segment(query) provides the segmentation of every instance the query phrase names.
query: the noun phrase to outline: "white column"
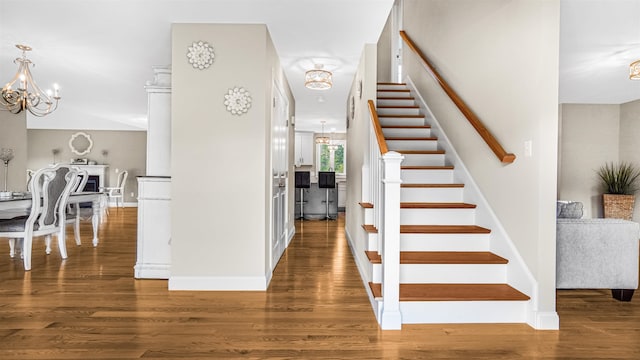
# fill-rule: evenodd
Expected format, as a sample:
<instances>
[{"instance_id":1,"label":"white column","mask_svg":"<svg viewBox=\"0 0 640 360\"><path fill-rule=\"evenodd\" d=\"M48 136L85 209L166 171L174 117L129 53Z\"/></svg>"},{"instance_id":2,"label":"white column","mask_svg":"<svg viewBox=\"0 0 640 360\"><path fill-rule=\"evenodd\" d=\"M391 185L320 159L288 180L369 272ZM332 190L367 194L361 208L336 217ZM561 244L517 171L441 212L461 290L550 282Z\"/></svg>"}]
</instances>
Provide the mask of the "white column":
<instances>
[{"instance_id":1,"label":"white column","mask_svg":"<svg viewBox=\"0 0 640 360\"><path fill-rule=\"evenodd\" d=\"M168 279L170 276L171 258L171 124L171 66L157 66L153 67L154 75L154 80L147 83L146 88L148 95L147 167L147 176L138 176L138 219L137 260L134 268L136 278Z\"/></svg>"},{"instance_id":2,"label":"white column","mask_svg":"<svg viewBox=\"0 0 640 360\"><path fill-rule=\"evenodd\" d=\"M382 282L382 290L383 302L380 322L381 328L386 330L401 329L402 320L399 305L400 237L400 189L401 181L400 164L404 158L401 154L392 151L382 155L383 171L382 189L383 193L383 216L382 233L383 237L382 246L382 263L383 267Z\"/></svg>"},{"instance_id":3,"label":"white column","mask_svg":"<svg viewBox=\"0 0 640 360\"><path fill-rule=\"evenodd\" d=\"M148 94L148 118L147 141L147 159L146 170L148 176L171 176L171 65L166 66L153 66L154 80L147 82L145 88Z\"/></svg>"}]
</instances>

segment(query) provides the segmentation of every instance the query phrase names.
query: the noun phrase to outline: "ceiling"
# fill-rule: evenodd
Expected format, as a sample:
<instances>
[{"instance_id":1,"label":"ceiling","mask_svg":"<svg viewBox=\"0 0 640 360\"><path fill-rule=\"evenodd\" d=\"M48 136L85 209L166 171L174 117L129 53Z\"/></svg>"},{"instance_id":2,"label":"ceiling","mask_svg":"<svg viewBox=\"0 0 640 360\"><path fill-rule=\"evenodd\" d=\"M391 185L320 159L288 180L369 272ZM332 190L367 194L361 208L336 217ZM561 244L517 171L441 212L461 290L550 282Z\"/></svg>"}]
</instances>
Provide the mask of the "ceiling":
<instances>
[{"instance_id":1,"label":"ceiling","mask_svg":"<svg viewBox=\"0 0 640 360\"><path fill-rule=\"evenodd\" d=\"M62 98L59 110L44 118L28 117L28 128L145 130L147 98L143 85L153 78L152 66L169 64L171 56L170 43L170 23L263 23L267 25L296 99L296 129L320 131L320 120L326 120L326 131L344 131L347 96L364 44L377 42L394 0L99 0L0 0L0 81L5 82L14 75L16 67L11 61L20 55L14 44L27 44L34 48L28 57L35 63L34 76L40 87L47 88L56 81L60 85ZM561 0L560 73L559 103L596 103L619 104L640 98L640 82L628 81L628 64L640 56L640 0ZM334 87L327 91L314 91L303 88L304 72L318 62L325 63L325 68L334 72ZM24 17L24 9L28 9L28 17Z\"/></svg>"}]
</instances>

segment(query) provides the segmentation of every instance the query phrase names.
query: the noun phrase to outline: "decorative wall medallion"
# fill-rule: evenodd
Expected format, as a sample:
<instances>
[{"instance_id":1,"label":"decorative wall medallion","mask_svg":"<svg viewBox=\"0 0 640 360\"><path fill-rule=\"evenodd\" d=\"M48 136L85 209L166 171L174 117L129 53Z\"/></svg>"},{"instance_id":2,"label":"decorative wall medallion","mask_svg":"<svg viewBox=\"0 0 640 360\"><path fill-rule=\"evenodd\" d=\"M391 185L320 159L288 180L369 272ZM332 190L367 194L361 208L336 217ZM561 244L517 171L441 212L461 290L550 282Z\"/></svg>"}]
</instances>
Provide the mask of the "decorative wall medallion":
<instances>
[{"instance_id":1,"label":"decorative wall medallion","mask_svg":"<svg viewBox=\"0 0 640 360\"><path fill-rule=\"evenodd\" d=\"M247 112L251 106L251 98L250 93L243 88L236 87L232 89L229 89L227 94L225 95L225 99L224 104L227 110L228 111L235 115L241 115Z\"/></svg>"},{"instance_id":2,"label":"decorative wall medallion","mask_svg":"<svg viewBox=\"0 0 640 360\"><path fill-rule=\"evenodd\" d=\"M82 132L77 132L71 136L70 140L69 140L68 144L71 150L74 154L82 156L90 153L93 145L93 142L89 134Z\"/></svg>"},{"instance_id":3,"label":"decorative wall medallion","mask_svg":"<svg viewBox=\"0 0 640 360\"><path fill-rule=\"evenodd\" d=\"M362 85L362 80L359 80L358 82L357 89L357 93L359 98L361 99L362 97L362 89L363 83Z\"/></svg>"},{"instance_id":4,"label":"decorative wall medallion","mask_svg":"<svg viewBox=\"0 0 640 360\"><path fill-rule=\"evenodd\" d=\"M203 70L209 67L213 63L215 54L214 56L213 48L207 43L202 41L194 42L188 49L187 56L189 62L194 68L198 69Z\"/></svg>"},{"instance_id":5,"label":"decorative wall medallion","mask_svg":"<svg viewBox=\"0 0 640 360\"><path fill-rule=\"evenodd\" d=\"M349 115L351 119L353 119L355 115L355 100L353 96L351 96L349 103Z\"/></svg>"}]
</instances>

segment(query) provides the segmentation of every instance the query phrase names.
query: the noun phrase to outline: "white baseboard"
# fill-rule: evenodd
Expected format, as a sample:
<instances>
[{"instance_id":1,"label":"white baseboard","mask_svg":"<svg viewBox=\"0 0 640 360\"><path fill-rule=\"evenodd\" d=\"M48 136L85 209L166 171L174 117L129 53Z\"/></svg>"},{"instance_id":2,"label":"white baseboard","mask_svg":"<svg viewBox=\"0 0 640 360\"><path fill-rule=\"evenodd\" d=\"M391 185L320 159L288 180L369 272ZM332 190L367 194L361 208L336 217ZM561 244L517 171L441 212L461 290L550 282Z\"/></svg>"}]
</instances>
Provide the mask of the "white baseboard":
<instances>
[{"instance_id":1,"label":"white baseboard","mask_svg":"<svg viewBox=\"0 0 640 360\"><path fill-rule=\"evenodd\" d=\"M134 266L134 275L136 279L170 279L170 264L138 264Z\"/></svg>"},{"instance_id":2,"label":"white baseboard","mask_svg":"<svg viewBox=\"0 0 640 360\"><path fill-rule=\"evenodd\" d=\"M533 323L528 324L537 330L559 330L559 317L557 312L533 312Z\"/></svg>"},{"instance_id":3,"label":"white baseboard","mask_svg":"<svg viewBox=\"0 0 640 360\"><path fill-rule=\"evenodd\" d=\"M169 279L168 290L182 290L205 291L263 291L267 289L268 284L268 280L266 276L245 277L229 277L207 276L171 276Z\"/></svg>"}]
</instances>

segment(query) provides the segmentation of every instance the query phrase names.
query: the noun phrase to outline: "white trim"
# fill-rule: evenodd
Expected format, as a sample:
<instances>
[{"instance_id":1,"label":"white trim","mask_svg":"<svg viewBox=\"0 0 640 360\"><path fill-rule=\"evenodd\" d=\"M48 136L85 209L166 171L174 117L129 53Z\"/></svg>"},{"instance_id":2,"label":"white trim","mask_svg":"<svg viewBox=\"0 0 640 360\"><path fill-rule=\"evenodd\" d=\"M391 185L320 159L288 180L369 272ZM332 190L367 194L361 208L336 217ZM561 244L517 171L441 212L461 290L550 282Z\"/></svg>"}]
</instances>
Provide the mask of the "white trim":
<instances>
[{"instance_id":1,"label":"white trim","mask_svg":"<svg viewBox=\"0 0 640 360\"><path fill-rule=\"evenodd\" d=\"M560 321L557 312L541 312L533 311L533 321L528 321L529 324L534 328L538 330L559 330L560 326Z\"/></svg>"},{"instance_id":2,"label":"white trim","mask_svg":"<svg viewBox=\"0 0 640 360\"><path fill-rule=\"evenodd\" d=\"M138 202L126 202L124 203L123 203L122 207L138 207ZM109 208L114 208L116 207L116 203L115 201L113 202L109 202L108 205ZM168 200L166 199L160 198L158 199L153 199L156 200Z\"/></svg>"},{"instance_id":3,"label":"white trim","mask_svg":"<svg viewBox=\"0 0 640 360\"><path fill-rule=\"evenodd\" d=\"M135 278L140 279L170 279L170 264L138 264L134 266L134 274Z\"/></svg>"},{"instance_id":4,"label":"white trim","mask_svg":"<svg viewBox=\"0 0 640 360\"><path fill-rule=\"evenodd\" d=\"M266 290L270 279L270 275L266 276L180 276L170 276L168 283L168 290L174 290L212 291L262 291Z\"/></svg>"}]
</instances>

